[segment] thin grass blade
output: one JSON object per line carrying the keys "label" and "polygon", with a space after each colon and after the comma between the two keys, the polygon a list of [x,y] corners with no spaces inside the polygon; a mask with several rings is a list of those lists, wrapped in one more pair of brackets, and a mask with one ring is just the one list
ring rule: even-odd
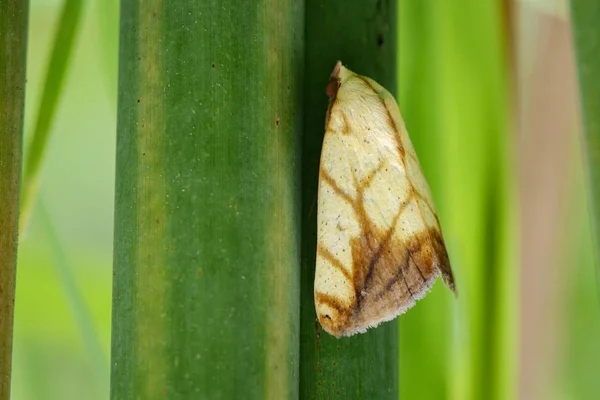
{"label": "thin grass blade", "polygon": [[23,177],[21,198],[20,231],[24,232],[26,228],[38,190],[38,180],[53,121],[59,104],[64,82],[82,15],[84,0],[65,0],[58,22],[51,55],[49,60],[33,133],[27,149]]}
{"label": "thin grass blade", "polygon": [[29,2],[25,0],[0,1],[0,399],[4,400],[10,398],[13,325],[17,255],[18,233],[19,200],[24,112],[28,17]]}
{"label": "thin grass blade", "polygon": [[598,49],[600,42],[600,2],[593,0],[570,0],[573,33],[579,82],[580,104],[583,123],[583,138],[588,184],[588,192],[590,212],[594,234],[596,263],[598,269],[597,278],[600,286],[600,77],[598,73],[600,69],[600,53]]}

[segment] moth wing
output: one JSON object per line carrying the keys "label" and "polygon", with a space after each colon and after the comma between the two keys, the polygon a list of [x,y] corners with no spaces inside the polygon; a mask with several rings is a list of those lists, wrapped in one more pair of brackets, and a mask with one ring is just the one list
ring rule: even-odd
{"label": "moth wing", "polygon": [[454,290],[453,278],[432,198],[394,98],[382,87],[370,79],[356,75],[338,64],[328,87],[331,100],[328,112],[320,165],[318,199],[318,238],[315,280],[315,303],[318,319],[325,330],[338,337],[355,334],[394,318],[414,305],[416,300],[422,298],[438,276],[442,275],[447,285]]}

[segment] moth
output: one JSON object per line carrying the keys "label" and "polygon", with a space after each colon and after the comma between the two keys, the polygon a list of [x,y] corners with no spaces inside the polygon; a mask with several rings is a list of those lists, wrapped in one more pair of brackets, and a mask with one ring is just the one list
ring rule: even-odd
{"label": "moth", "polygon": [[347,69],[338,60],[325,91],[330,99],[326,115],[326,127],[321,154],[318,192],[317,247],[314,295],[317,318],[325,331],[339,338],[365,332],[369,328],[393,319],[406,311],[422,298],[440,275],[451,290],[455,292],[455,284],[440,225],[429,188],[425,179],[396,102],[392,95],[372,79],[358,75]]}

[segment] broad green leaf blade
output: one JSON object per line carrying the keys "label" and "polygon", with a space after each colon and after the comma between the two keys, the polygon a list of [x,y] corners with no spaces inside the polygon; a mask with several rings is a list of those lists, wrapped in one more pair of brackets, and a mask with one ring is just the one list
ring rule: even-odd
{"label": "broad green leaf blade", "polygon": [[396,1],[362,2],[307,0],[306,5],[306,63],[305,116],[304,137],[302,145],[302,186],[303,190],[302,229],[302,269],[300,373],[300,399],[398,399],[397,321],[388,322],[363,334],[337,339],[323,331],[316,319],[313,292],[316,251],[316,204],[320,151],[323,138],[328,98],[324,91],[329,77],[337,61],[341,60],[349,69],[361,75],[371,77],[394,94],[396,87]]}
{"label": "broad green leaf blade", "polygon": [[600,53],[598,49],[600,42],[600,2],[593,0],[571,0],[571,16],[579,83],[581,112],[583,121],[584,149],[586,155],[590,212],[592,219],[592,225],[594,229],[596,264],[600,272],[600,121]]}
{"label": "broad green leaf blade", "polygon": [[507,36],[501,1],[478,2],[471,7],[461,7],[458,1],[450,1],[433,8],[432,26],[436,26],[439,56],[438,65],[440,137],[441,191],[440,218],[457,278],[458,291],[456,331],[450,369],[452,373],[450,384],[451,398],[463,400],[472,399],[513,399],[516,394],[516,349],[514,345],[517,332],[517,271],[515,259],[518,234],[515,222],[514,179],[511,175],[509,151],[512,147],[507,99]]}
{"label": "broad green leaf blade", "polygon": [[10,397],[13,326],[18,234],[19,199],[25,86],[28,15],[29,2],[25,0],[1,0],[0,5],[0,399],[4,400]]}
{"label": "broad green leaf blade", "polygon": [[301,83],[303,59],[303,2],[261,0],[245,6],[231,0],[161,2],[160,0],[121,2],[114,271],[111,394],[112,399],[267,398],[297,398],[299,307],[299,142],[301,123]]}
{"label": "broad green leaf blade", "polygon": [[[417,0],[400,1],[399,14],[399,41],[398,45],[399,71],[399,101],[402,114],[425,176],[431,189],[447,244],[452,240],[446,227],[444,185],[441,179],[445,167],[442,163],[441,156],[443,150],[440,142],[444,132],[441,115],[443,111],[439,105],[441,71],[447,63],[440,63],[441,56],[438,45],[440,38],[439,26],[433,23],[436,4]],[[440,283],[436,283],[430,293],[400,319],[399,332],[399,352],[400,399],[447,399],[452,378],[448,366],[453,338],[452,324],[453,310],[462,296],[462,282],[458,281],[457,286],[459,294],[458,299]],[[455,271],[461,266],[451,257],[451,264]]]}
{"label": "broad green leaf blade", "polygon": [[[455,1],[440,2],[434,5],[430,2],[404,1],[400,13],[400,79],[401,105],[405,120],[423,169],[432,189],[457,282],[458,295],[456,299],[437,288],[400,321],[400,368],[401,398],[454,398],[459,399],[514,398],[516,386],[516,348],[517,320],[516,215],[514,177],[510,156],[511,140],[507,94],[506,24],[503,18],[505,1],[481,2],[465,8]],[[458,311],[451,315],[451,308]]]}
{"label": "broad green leaf blade", "polygon": [[83,0],[64,0],[60,18],[57,23],[57,29],[54,39],[52,52],[49,61],[33,133],[27,149],[23,178],[21,200],[20,228],[21,232],[26,230],[28,221],[38,190],[38,180],[53,121],[55,117],[63,87],[63,84],[78,31],[78,27],[82,16]]}

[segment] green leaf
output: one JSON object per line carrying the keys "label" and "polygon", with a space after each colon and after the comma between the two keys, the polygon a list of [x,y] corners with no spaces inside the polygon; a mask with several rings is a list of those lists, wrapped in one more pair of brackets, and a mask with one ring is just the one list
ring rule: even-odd
{"label": "green leaf", "polygon": [[99,22],[100,48],[102,56],[102,65],[106,84],[104,86],[111,103],[111,110],[116,110],[117,92],[117,86],[113,83],[118,81],[118,47],[119,17],[119,0],[103,0],[96,3]]}
{"label": "green leaf", "polygon": [[[442,174],[445,168],[440,157],[443,150],[440,144],[443,131],[439,103],[440,71],[443,67],[436,45],[439,41],[440,32],[432,22],[435,10],[431,2],[413,1],[400,1],[399,14],[398,72],[399,80],[399,97],[400,109],[437,207],[447,245],[451,244],[445,222]],[[449,355],[452,343],[451,310],[461,298],[462,282],[457,281],[459,297],[455,298],[441,283],[436,283],[429,294],[413,308],[399,319],[399,339],[400,357],[399,362],[400,398],[446,399],[452,378],[448,371]],[[457,265],[455,258],[450,258],[455,274]]]}
{"label": "green leaf", "polygon": [[508,153],[510,142],[507,97],[507,67],[504,25],[501,2],[479,2],[475,7],[458,8],[455,2],[447,2],[435,11],[435,23],[440,25],[441,70],[440,75],[440,118],[443,134],[440,141],[443,185],[440,215],[450,254],[457,275],[458,301],[458,333],[451,370],[455,373],[450,385],[456,399],[514,398],[516,391],[516,355],[514,343],[517,332],[517,311],[513,288],[517,287],[515,253],[517,230],[513,222],[516,208],[512,200],[515,190],[509,183],[515,181],[510,174]]}
{"label": "green leaf", "polygon": [[517,286],[515,180],[509,151],[512,147],[509,118],[505,23],[500,1],[480,2],[471,7],[462,7],[454,0],[433,5],[427,2],[405,1],[400,14],[402,31],[400,53],[401,66],[400,81],[402,112],[425,174],[431,186],[456,279],[457,299],[437,288],[400,321],[400,376],[402,396],[408,398],[502,399],[516,397],[516,369],[517,301],[514,294]]}
{"label": "green leaf", "polygon": [[27,44],[28,12],[29,4],[27,0],[0,1],[0,400],[8,399],[10,395],[13,325],[18,234],[19,196],[20,184],[24,99]]}
{"label": "green leaf", "polygon": [[161,2],[163,1],[122,1],[119,70],[111,392],[112,399],[267,398],[296,398],[298,389],[299,276],[299,139],[302,125],[301,96],[303,45],[302,2],[263,0],[243,6],[232,0]]}
{"label": "green leaf", "polygon": [[53,121],[55,117],[63,87],[63,83],[65,78],[82,14],[83,0],[64,0],[61,16],[58,21],[53,47],[46,72],[46,77],[37,113],[37,117],[32,137],[27,150],[23,178],[21,200],[20,228],[21,232],[25,231],[37,195],[39,176]]}
{"label": "green leaf", "polygon": [[305,121],[302,148],[302,197],[303,201],[302,218],[302,278],[300,346],[300,399],[398,399],[398,388],[397,321],[388,322],[363,334],[337,339],[323,331],[316,320],[313,291],[316,251],[316,216],[315,207],[317,191],[320,151],[324,133],[325,117],[328,104],[325,88],[332,70],[338,60],[355,73],[372,78],[394,94],[396,87],[396,1],[361,2],[308,0],[306,4],[306,58]]}
{"label": "green leaf", "polygon": [[600,126],[600,77],[598,73],[600,69],[600,54],[597,49],[600,42],[600,2],[593,0],[571,0],[571,15],[579,83],[581,112],[583,120],[584,148],[586,159],[590,212],[592,219],[592,225],[594,233],[596,265],[599,269],[597,276],[600,276]]}

